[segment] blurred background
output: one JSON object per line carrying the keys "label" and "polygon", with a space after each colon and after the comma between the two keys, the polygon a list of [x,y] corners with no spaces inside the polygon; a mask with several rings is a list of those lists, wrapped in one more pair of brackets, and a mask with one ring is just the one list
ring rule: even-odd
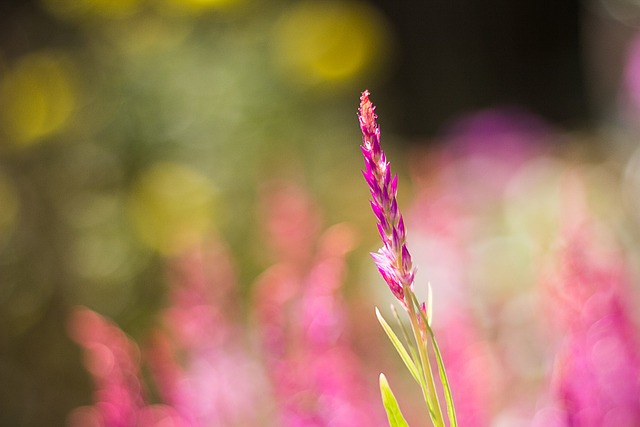
{"label": "blurred background", "polygon": [[640,4],[633,0],[569,0],[548,5],[533,0],[476,2],[357,0],[11,0],[0,3],[0,426],[325,426],[386,424],[376,388],[379,371],[386,372],[412,425],[428,425],[419,393],[374,319],[374,304],[385,310],[392,299],[367,253],[379,246],[362,170],[357,112],[360,93],[369,88],[381,123],[383,146],[400,181],[399,202],[408,222],[409,248],[418,267],[417,292],[425,299],[427,281],[434,287],[434,322],[450,373],[461,426],[640,426],[640,386],[636,312],[640,247],[640,50]]}

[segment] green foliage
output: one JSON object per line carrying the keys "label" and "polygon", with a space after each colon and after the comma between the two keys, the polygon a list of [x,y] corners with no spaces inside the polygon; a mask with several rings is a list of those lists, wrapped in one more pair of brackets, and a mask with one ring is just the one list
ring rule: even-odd
{"label": "green foliage", "polygon": [[[410,373],[420,386],[424,396],[432,422],[435,427],[446,427],[443,414],[436,390],[435,378],[430,361],[430,353],[434,356],[436,361],[440,383],[443,391],[447,408],[448,423],[449,427],[457,427],[457,423],[453,399],[442,356],[433,331],[431,327],[431,295],[425,313],[421,308],[415,295],[410,289],[405,289],[407,313],[411,324],[414,342],[409,338],[409,334],[402,323],[394,306],[392,310],[405,337],[407,348],[401,341],[376,307],[376,315],[379,322]],[[398,404],[390,389],[385,377],[381,373],[380,384],[384,404],[389,420],[390,426],[407,425],[400,412]]]}
{"label": "green foliage", "polygon": [[378,320],[392,343],[411,374],[418,384],[422,383],[420,382],[421,375],[416,364],[403,345],[393,330],[383,317],[380,312],[376,306],[376,315]]}
{"label": "green foliage", "polygon": [[384,407],[387,415],[390,427],[409,427],[400,409],[396,399],[392,391],[384,374],[380,374],[380,389]]}
{"label": "green foliage", "polygon": [[[436,359],[439,374],[442,385],[447,406],[447,410],[449,421],[451,427],[456,427],[457,423],[453,399],[444,364],[443,359],[432,328],[431,327],[431,309],[428,308],[427,315],[420,310],[418,311],[429,335]],[[419,307],[417,300],[414,294],[412,294],[413,302]]]}

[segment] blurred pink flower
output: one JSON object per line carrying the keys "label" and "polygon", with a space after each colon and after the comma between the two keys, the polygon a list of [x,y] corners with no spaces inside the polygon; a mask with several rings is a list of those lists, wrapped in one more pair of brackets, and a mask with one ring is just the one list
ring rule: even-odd
{"label": "blurred pink flower", "polygon": [[640,425],[640,344],[637,326],[631,318],[628,306],[633,298],[629,288],[629,278],[622,253],[607,239],[601,238],[604,228],[597,234],[595,225],[579,207],[574,207],[575,214],[567,220],[560,248],[556,256],[554,266],[546,275],[543,284],[548,296],[546,300],[554,320],[551,330],[560,331],[561,346],[554,365],[552,376],[551,399],[562,415],[559,425],[576,427],[614,426],[627,427]]}
{"label": "blurred pink flower", "polygon": [[164,321],[164,328],[155,332],[147,356],[161,397],[178,412],[188,425],[194,427],[223,426],[251,426],[259,422],[266,399],[265,385],[260,367],[250,356],[250,351],[245,342],[239,319],[235,318],[238,308],[234,274],[230,258],[225,248],[218,242],[212,242],[202,248],[194,248],[172,262],[173,278],[169,298],[171,305],[161,314]]}
{"label": "blurred pink flower", "polygon": [[138,413],[145,405],[142,395],[141,385],[139,377],[139,354],[136,345],[115,325],[95,312],[85,308],[77,308],[72,314],[69,321],[69,329],[71,337],[85,350],[84,364],[93,377],[95,385],[94,397],[97,414],[101,420],[100,425],[107,427],[126,427],[138,424]]}
{"label": "blurred pink flower", "polygon": [[95,384],[94,398],[95,406],[78,408],[69,415],[68,424],[72,427],[129,427],[133,426],[148,427],[163,425],[175,427],[186,427],[172,409],[163,405],[147,405],[143,397],[139,368],[139,352],[137,346],[114,324],[92,310],[78,307],[72,312],[69,322],[69,334],[85,351],[85,365],[92,376]]}
{"label": "blurred pink flower", "polygon": [[264,228],[265,242],[269,247],[269,253],[273,255],[272,261],[282,261],[286,260],[294,263],[305,264],[313,255],[314,248],[320,231],[321,217],[319,209],[303,189],[287,181],[270,181],[263,186],[259,194],[259,220]]}
{"label": "blurred pink flower", "polygon": [[[472,308],[473,302],[469,290],[466,266],[469,262],[468,248],[472,241],[473,226],[477,226],[470,218],[467,205],[458,192],[450,193],[445,185],[417,189],[419,195],[408,210],[407,221],[413,232],[414,261],[427,269],[438,285],[434,290],[434,299],[439,302],[434,308],[433,325],[443,357],[446,362],[447,373],[456,407],[457,420],[460,426],[483,427],[491,425],[500,379],[500,373],[496,366],[495,356],[488,341],[484,336]],[[416,287],[420,289],[427,285],[416,280]]]}
{"label": "blurred pink flower", "polygon": [[[316,255],[310,260],[288,257],[265,271],[256,284],[256,299],[257,319],[262,338],[264,357],[276,401],[279,424],[285,427],[335,427],[359,425],[383,425],[383,418],[377,401],[359,374],[359,362],[349,345],[346,329],[346,311],[340,296],[345,267],[345,257],[353,246],[353,231],[344,224],[333,227],[323,234],[315,251]],[[297,224],[314,224],[309,218],[318,216],[313,210],[289,210],[284,206],[278,210],[271,210],[272,214],[285,216]],[[288,188],[286,194],[307,198],[303,191]],[[298,201],[292,206],[312,206],[308,202]],[[267,215],[265,219],[267,224],[280,221]]]}

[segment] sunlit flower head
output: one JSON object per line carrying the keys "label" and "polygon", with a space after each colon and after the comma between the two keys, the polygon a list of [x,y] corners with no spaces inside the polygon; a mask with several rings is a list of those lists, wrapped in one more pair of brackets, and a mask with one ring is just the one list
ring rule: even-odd
{"label": "sunlit flower head", "polygon": [[397,175],[391,176],[390,168],[380,144],[380,132],[376,119],[375,108],[369,99],[369,91],[362,93],[359,114],[359,121],[363,136],[361,148],[365,162],[365,168],[363,175],[369,187],[372,198],[371,207],[378,221],[378,228],[383,244],[377,253],[371,253],[380,273],[396,298],[404,304],[404,289],[413,285],[415,270],[412,263],[411,256],[406,246],[406,233],[403,218],[398,208],[396,199],[397,191]]}

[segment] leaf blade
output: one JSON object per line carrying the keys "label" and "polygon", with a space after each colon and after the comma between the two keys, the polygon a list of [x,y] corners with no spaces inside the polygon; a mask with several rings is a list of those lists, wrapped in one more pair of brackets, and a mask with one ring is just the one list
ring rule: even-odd
{"label": "leaf blade", "polygon": [[396,399],[392,391],[384,374],[381,373],[379,378],[381,394],[384,408],[386,412],[390,427],[409,427],[400,409]]}
{"label": "leaf blade", "polygon": [[405,365],[411,374],[418,384],[421,384],[420,373],[414,361],[409,354],[395,333],[383,317],[380,312],[376,306],[376,316],[379,322],[392,343],[399,354]]}
{"label": "leaf blade", "polygon": [[[391,303],[390,307],[398,325],[399,325],[401,331],[404,339],[407,345],[411,357],[414,362],[420,359],[417,351],[411,340],[408,332],[401,320],[399,315],[394,305]],[[416,364],[416,366],[420,371],[420,366]]]}

